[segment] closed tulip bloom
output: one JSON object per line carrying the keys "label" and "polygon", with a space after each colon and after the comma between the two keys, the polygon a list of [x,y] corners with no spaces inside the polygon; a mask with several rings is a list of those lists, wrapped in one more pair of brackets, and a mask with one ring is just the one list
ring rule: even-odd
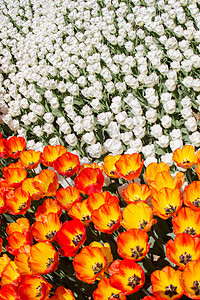
{"label": "closed tulip bloom", "polygon": [[200,156],[200,152],[199,150],[196,154],[194,147],[191,145],[186,145],[181,149],[179,148],[174,151],[173,156],[172,158],[177,165],[177,166],[185,169],[190,168],[195,164],[197,163],[197,161]]}
{"label": "closed tulip bloom", "polygon": [[[44,215],[46,215],[51,212],[54,213],[55,213],[60,217],[62,213],[62,209],[56,202],[53,198],[46,198],[43,203],[43,204],[39,206],[35,214],[36,219],[39,220],[43,220],[43,214]],[[46,218],[46,216],[44,216],[45,220]]]}
{"label": "closed tulip bloom", "polygon": [[15,300],[19,299],[18,296],[18,288],[12,284],[8,284],[3,286],[2,286],[0,290],[0,300]]}
{"label": "closed tulip bloom", "polygon": [[55,294],[52,298],[51,296],[51,300],[75,300],[75,299],[71,290],[67,289],[62,286],[61,286],[57,288],[55,292]]}
{"label": "closed tulip bloom", "polygon": [[101,205],[115,203],[119,203],[119,198],[114,195],[110,195],[112,194],[107,191],[102,191],[104,192],[94,193],[90,194],[87,200],[87,204],[90,211],[91,213],[94,210],[98,209]]}
{"label": "closed tulip bloom", "polygon": [[27,192],[28,192],[30,196],[30,200],[32,201],[33,200],[38,200],[43,196],[43,192],[38,190],[39,189],[36,189],[33,185],[34,178],[26,178],[22,183],[22,189]]}
{"label": "closed tulip bloom", "polygon": [[156,163],[152,163],[148,165],[145,172],[143,176],[144,176],[144,178],[148,184],[149,184],[154,181],[155,181],[155,177],[157,173],[164,171],[169,172],[169,166],[163,162],[159,163],[160,164]]}
{"label": "closed tulip bloom", "polygon": [[44,147],[43,152],[41,156],[42,163],[46,166],[53,166],[54,161],[59,157],[65,153],[67,152],[67,150],[64,146],[60,145],[52,146],[53,145],[49,145]]}
{"label": "closed tulip bloom", "polygon": [[178,213],[177,215],[172,218],[173,230],[174,233],[176,234],[183,233],[187,233],[193,236],[199,236],[200,234],[200,211],[198,211],[194,210],[189,207],[182,207]]}
{"label": "closed tulip bloom", "polygon": [[101,191],[105,181],[104,175],[100,169],[86,168],[82,170],[75,179],[74,182],[75,186],[80,192],[84,194],[89,195],[93,193],[99,192]]}
{"label": "closed tulip bloom", "polygon": [[134,228],[120,234],[119,235],[117,239],[117,251],[119,255],[123,258],[131,259],[132,260],[136,261],[140,261],[145,257],[149,250],[150,246],[150,243],[148,246],[148,235],[145,231],[137,229]]}
{"label": "closed tulip bloom", "polygon": [[48,169],[44,169],[46,170],[42,170],[38,175],[34,177],[33,184],[34,188],[39,190],[39,191],[43,192],[43,195],[47,197],[51,196],[55,196],[57,190],[59,186],[59,185],[56,173],[55,172]]}
{"label": "closed tulip bloom", "polygon": [[76,277],[80,280],[85,282],[89,284],[93,283],[100,274],[103,273],[106,267],[106,259],[102,253],[101,249],[97,247],[93,247],[87,246],[81,250],[81,252],[74,257],[73,264],[76,273]]}
{"label": "closed tulip bloom", "polygon": [[153,219],[153,212],[152,208],[147,205],[146,203],[141,202],[138,202],[129,204],[124,208],[123,213],[123,218],[121,222],[121,225],[127,230],[134,228],[135,228],[146,231],[147,232],[150,230],[153,225],[157,223],[157,219]]}
{"label": "closed tulip bloom", "polygon": [[79,190],[75,187],[68,186],[68,187],[57,190],[56,195],[56,201],[60,206],[63,209],[67,211],[71,208],[74,203],[79,202],[83,199],[82,198],[80,195],[80,194]]}
{"label": "closed tulip bloom", "polygon": [[151,291],[154,296],[158,297],[158,299],[164,299],[175,300],[179,299],[183,295],[184,291],[182,287],[181,286],[180,279],[181,271],[177,270],[177,271],[172,268],[173,267],[167,266],[162,269],[163,270],[158,270],[154,271],[151,275],[152,290]]}
{"label": "closed tulip bloom", "polygon": [[120,157],[115,163],[116,171],[113,172],[118,176],[123,178],[126,180],[132,180],[139,177],[144,163],[145,162],[141,161],[141,155],[136,153],[132,153],[134,154],[125,154]]}
{"label": "closed tulip bloom", "polygon": [[84,225],[88,226],[91,221],[92,221],[91,216],[91,214],[88,208],[87,201],[87,199],[86,199],[81,202],[77,202],[73,204],[70,210],[68,211],[68,215],[73,218],[79,219]]}
{"label": "closed tulip bloom", "polygon": [[150,188],[152,192],[158,191],[165,187],[172,189],[181,189],[182,186],[185,180],[184,173],[180,172],[177,173],[174,179],[173,178],[171,174],[168,172],[164,171],[156,174],[155,179],[155,181],[151,182],[149,185]]}
{"label": "closed tulip bloom", "polygon": [[179,189],[162,188],[161,190],[153,194],[152,198],[151,199],[151,205],[152,203],[154,213],[161,218],[165,220],[173,216],[178,212],[182,205],[181,193]]}
{"label": "closed tulip bloom", "polygon": [[21,214],[25,214],[26,212],[30,207],[30,198],[29,193],[25,192],[21,187],[18,188],[14,190],[10,190],[10,191],[6,193],[5,198],[5,205],[11,214],[16,215]]}

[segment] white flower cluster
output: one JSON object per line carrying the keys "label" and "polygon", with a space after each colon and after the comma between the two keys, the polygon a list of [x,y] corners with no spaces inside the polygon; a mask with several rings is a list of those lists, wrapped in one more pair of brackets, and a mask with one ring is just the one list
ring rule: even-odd
{"label": "white flower cluster", "polygon": [[3,133],[7,129],[29,140],[28,147],[41,150],[45,143],[54,145],[62,143],[71,150],[78,150],[81,156],[89,156],[97,159],[106,153],[117,154],[138,152],[144,154],[146,166],[161,155],[161,159],[169,165],[172,164],[172,151],[186,143],[190,143],[200,148],[199,116],[200,98],[200,82],[198,70],[200,66],[200,13],[198,0],[147,0],[143,1],[93,0],[84,1],[78,0],[56,1],[46,0],[0,0],[0,63],[1,67],[0,80],[0,121]]}

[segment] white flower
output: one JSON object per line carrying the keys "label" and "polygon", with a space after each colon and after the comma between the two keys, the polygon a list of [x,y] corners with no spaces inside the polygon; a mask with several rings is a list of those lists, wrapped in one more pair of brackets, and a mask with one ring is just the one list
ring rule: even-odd
{"label": "white flower", "polygon": [[124,124],[126,127],[127,128],[131,130],[135,127],[134,126],[133,118],[129,117],[125,120]]}
{"label": "white flower", "polygon": [[65,136],[65,141],[71,146],[76,146],[77,142],[77,138],[75,134],[73,133],[71,134],[67,134],[69,135]]}
{"label": "white flower", "polygon": [[29,108],[29,104],[27,99],[26,98],[22,98],[20,101],[20,107],[24,109],[25,109]]}
{"label": "white flower", "polygon": [[31,150],[34,149],[35,145],[35,141],[33,140],[28,140],[26,144],[26,148],[30,150],[31,148]]}
{"label": "white flower", "polygon": [[89,106],[89,105],[86,104],[83,108],[82,107],[81,113],[87,116],[88,115],[92,115],[92,110]]}
{"label": "white flower", "polygon": [[170,137],[173,139],[171,140],[182,139],[182,133],[180,129],[173,129],[170,134]]}
{"label": "white flower", "polygon": [[100,99],[93,99],[90,103],[90,104],[94,110],[98,110],[97,111],[101,109],[101,104],[99,100]]}
{"label": "white flower", "polygon": [[167,79],[165,82],[165,84],[168,90],[170,91],[174,91],[176,88],[176,82],[175,81],[171,79]]}
{"label": "white flower", "polygon": [[182,82],[187,88],[191,88],[193,85],[194,78],[191,76],[187,76],[183,78]]}
{"label": "white flower", "polygon": [[150,157],[155,156],[155,148],[153,144],[144,146],[143,145],[142,152],[143,153],[145,157]]}
{"label": "white flower", "polygon": [[59,129],[62,133],[63,131],[63,134],[70,134],[71,133],[71,129],[70,125],[66,122],[62,124]]}
{"label": "white flower", "polygon": [[158,124],[156,124],[152,126],[151,129],[151,135],[157,139],[162,136],[162,127]]}
{"label": "white flower", "polygon": [[197,130],[197,123],[195,118],[193,117],[191,117],[187,119],[185,123],[186,126],[188,130],[193,132]]}
{"label": "white flower", "polygon": [[106,151],[110,152],[111,153],[115,156],[115,155],[119,155],[123,153],[123,148],[121,142],[116,140],[110,139],[109,139],[105,141],[103,145]]}
{"label": "white flower", "polygon": [[134,153],[140,153],[142,151],[142,147],[143,147],[141,139],[137,138],[137,139],[130,141],[130,148],[135,151],[132,153],[136,152]]}
{"label": "white flower", "polygon": [[36,126],[33,128],[33,132],[36,136],[41,137],[43,136],[43,130],[42,126],[38,126],[40,125]]}
{"label": "white flower", "polygon": [[192,103],[190,98],[187,96],[185,97],[181,100],[181,103],[184,108],[188,107],[191,108],[192,107]]}
{"label": "white flower", "polygon": [[199,93],[200,89],[200,79],[194,79],[192,83],[192,88],[193,86],[194,91],[198,91]]}
{"label": "white flower", "polygon": [[83,118],[82,123],[83,129],[86,131],[92,131],[94,127],[94,117],[93,115],[91,116],[87,116]]}
{"label": "white flower", "polygon": [[125,123],[126,118],[128,117],[126,112],[124,111],[121,112],[116,115],[115,116],[116,119],[119,124],[124,125]]}
{"label": "white flower", "polygon": [[131,140],[133,139],[133,135],[131,131],[129,132],[127,132],[121,133],[121,138],[122,142],[126,145],[129,145]]}
{"label": "white flower", "polygon": [[29,112],[27,116],[30,121],[30,122],[35,123],[37,120],[37,115],[33,112]]}
{"label": "white flower", "polygon": [[166,112],[166,113],[171,114],[173,114],[175,112],[176,108],[176,104],[175,100],[171,100],[167,102],[163,105]]}
{"label": "white flower", "polygon": [[172,94],[167,92],[168,93],[162,93],[161,96],[161,100],[163,103],[164,104],[171,100],[172,96]]}
{"label": "white flower", "polygon": [[161,156],[161,161],[165,163],[170,167],[172,166],[174,162],[173,161],[172,159],[173,153],[166,153],[166,154]]}
{"label": "white flower", "polygon": [[164,128],[170,128],[171,126],[172,120],[170,116],[168,115],[164,115],[161,119],[161,123]]}
{"label": "white flower", "polygon": [[151,156],[147,157],[147,158],[144,162],[145,167],[146,167],[151,163],[157,163],[157,159],[153,156]]}
{"label": "white flower", "polygon": [[93,145],[87,147],[87,151],[91,157],[98,158],[100,158],[102,154],[103,150],[103,149],[100,143],[98,142],[97,144],[93,144]]}
{"label": "white flower", "polygon": [[169,143],[169,136],[163,135],[161,137],[160,136],[156,142],[161,148],[165,148],[168,147]]}
{"label": "white flower", "polygon": [[121,110],[121,104],[122,106],[121,97],[117,96],[118,97],[114,97],[112,100],[111,106],[110,107],[114,114],[118,114]]}
{"label": "white flower", "polygon": [[105,87],[107,91],[107,92],[111,94],[115,92],[115,86],[113,82],[111,81],[109,82],[105,85]]}
{"label": "white flower", "polygon": [[183,141],[180,139],[176,139],[170,142],[170,147],[173,153],[177,148],[179,148],[183,147]]}
{"label": "white flower", "polygon": [[133,129],[133,132],[136,137],[137,138],[141,139],[142,138],[145,136],[146,131],[145,127],[137,126]]}
{"label": "white flower", "polygon": [[119,128],[119,125],[115,122],[110,122],[110,123],[107,128],[107,130],[109,134],[112,139],[120,140],[120,136],[121,136]]}
{"label": "white flower", "polygon": [[60,145],[60,142],[58,137],[53,137],[55,138],[51,138],[49,141],[49,144],[53,146]]}
{"label": "white flower", "polygon": [[193,115],[192,109],[190,107],[186,107],[182,109],[181,112],[183,118],[187,120],[188,119],[192,117]]}
{"label": "white flower", "polygon": [[151,123],[155,123],[157,119],[157,110],[152,108],[148,109],[150,110],[147,110],[145,115],[148,122]]}
{"label": "white flower", "polygon": [[45,113],[43,117],[46,122],[49,123],[53,123],[54,121],[54,117],[52,113],[48,112],[49,113]]}
{"label": "white flower", "polygon": [[47,123],[46,122],[43,126],[43,131],[47,133],[48,134],[52,134],[54,132],[54,128],[53,124]]}
{"label": "white flower", "polygon": [[17,120],[12,120],[8,125],[8,126],[12,131],[16,131],[20,128],[19,121]]}
{"label": "white flower", "polygon": [[98,114],[97,119],[98,123],[99,123],[103,126],[105,126],[109,124],[111,122],[112,118],[112,113],[110,112],[106,112]]}
{"label": "white flower", "polygon": [[93,131],[89,132],[83,135],[82,138],[83,141],[88,144],[95,144],[96,143],[96,139]]}
{"label": "white flower", "polygon": [[192,133],[189,137],[190,140],[195,147],[200,147],[200,132],[196,131]]}

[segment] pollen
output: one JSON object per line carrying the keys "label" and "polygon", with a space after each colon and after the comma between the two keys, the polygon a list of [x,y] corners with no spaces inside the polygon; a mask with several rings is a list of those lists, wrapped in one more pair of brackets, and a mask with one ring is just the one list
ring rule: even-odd
{"label": "pollen", "polygon": [[115,298],[116,299],[120,299],[120,295],[118,294],[116,294],[112,293],[110,297],[109,296],[108,300]]}
{"label": "pollen", "polygon": [[185,158],[182,162],[183,164],[187,164],[191,162],[190,161],[188,158]]}
{"label": "pollen", "polygon": [[84,214],[81,221],[83,221],[83,222],[91,220],[91,219],[90,215],[85,214],[85,216]]}
{"label": "pollen", "polygon": [[49,233],[44,236],[49,240],[50,240],[55,237],[56,231],[50,231]]}
{"label": "pollen", "polygon": [[139,226],[140,231],[141,230],[145,228],[148,223],[147,221],[143,219],[141,222],[140,220],[138,224]]}
{"label": "pollen", "polygon": [[173,214],[176,210],[177,207],[170,204],[165,207],[165,211],[166,213],[164,214],[168,215]]}
{"label": "pollen", "polygon": [[173,286],[175,285],[170,284],[169,286],[165,287],[165,295],[168,295],[170,298],[173,297],[173,296],[178,294],[176,290],[177,290],[177,287]]}
{"label": "pollen", "polygon": [[193,284],[194,285],[190,288],[195,291],[195,295],[197,296],[200,295],[200,281],[194,281]]}
{"label": "pollen", "polygon": [[42,295],[42,291],[41,293],[42,288],[42,284],[40,285],[37,287],[36,286],[36,290],[37,292],[36,297],[41,297]]}
{"label": "pollen", "polygon": [[21,204],[18,209],[19,211],[23,210],[26,206],[26,202],[25,202]]}
{"label": "pollen", "polygon": [[79,234],[77,235],[73,238],[72,243],[76,246],[77,246],[79,242],[80,242],[82,238],[82,234]]}
{"label": "pollen", "polygon": [[92,270],[94,271],[94,275],[96,275],[101,272],[103,268],[103,264],[98,262],[96,263],[92,266]]}
{"label": "pollen", "polygon": [[129,279],[128,286],[132,287],[132,289],[136,288],[134,287],[140,284],[141,278],[134,274],[134,276],[130,277],[129,277],[128,281]]}
{"label": "pollen", "polygon": [[144,248],[140,248],[140,246],[136,246],[136,247],[131,249],[131,254],[132,252],[131,257],[132,257],[136,259],[138,259],[143,256],[143,252]]}
{"label": "pollen", "polygon": [[196,200],[192,202],[196,207],[200,207],[200,198],[198,197],[199,198],[195,199]]}
{"label": "pollen", "polygon": [[190,261],[192,260],[192,256],[189,254],[185,252],[184,254],[183,252],[182,256],[181,254],[179,258],[180,258],[180,263],[183,263],[185,265]]}
{"label": "pollen", "polygon": [[118,222],[118,220],[109,220],[111,221],[107,223],[107,226],[110,228]]}
{"label": "pollen", "polygon": [[48,269],[54,262],[54,259],[52,258],[48,258],[46,265]]}
{"label": "pollen", "polygon": [[195,229],[192,228],[194,227],[187,227],[184,232],[185,233],[187,233],[191,235],[195,235],[196,233]]}

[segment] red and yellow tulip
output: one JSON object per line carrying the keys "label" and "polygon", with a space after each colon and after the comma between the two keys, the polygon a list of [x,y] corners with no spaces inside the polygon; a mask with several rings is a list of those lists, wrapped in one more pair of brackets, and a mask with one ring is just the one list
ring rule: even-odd
{"label": "red and yellow tulip", "polygon": [[92,211],[98,209],[101,205],[115,203],[119,203],[119,199],[114,195],[112,195],[107,191],[103,191],[105,192],[93,193],[90,195],[89,196],[87,200],[87,204],[90,211],[92,214]]}
{"label": "red and yellow tulip", "polygon": [[82,198],[80,195],[80,191],[75,187],[68,186],[68,187],[57,190],[56,195],[56,201],[62,209],[66,210],[67,211],[71,208],[74,203],[79,202],[83,199]]}
{"label": "red and yellow tulip", "polygon": [[126,300],[126,296],[120,294],[121,290],[118,289],[111,286],[110,281],[108,278],[105,278],[100,281],[97,288],[93,293],[93,295],[92,295],[94,300],[103,300],[101,299],[108,300],[113,300],[117,298],[118,299],[122,300]]}
{"label": "red and yellow tulip", "polygon": [[73,218],[79,219],[84,225],[88,226],[91,221],[92,221],[91,216],[91,214],[88,208],[87,201],[87,199],[86,199],[81,202],[77,202],[73,204],[70,210],[68,211],[68,215]]}
{"label": "red and yellow tulip", "polygon": [[44,147],[43,152],[41,156],[41,158],[43,165],[48,166],[53,166],[54,161],[59,157],[63,155],[63,154],[67,152],[67,150],[64,146],[60,145],[52,146],[53,145],[49,145]]}
{"label": "red and yellow tulip", "polygon": [[51,300],[75,300],[75,299],[71,290],[67,289],[62,286],[61,286],[57,288],[55,292],[55,294],[52,298],[51,296]]}
{"label": "red and yellow tulip", "polygon": [[80,166],[80,161],[78,156],[72,153],[68,152],[66,152],[61,156],[56,159],[53,164],[53,168],[61,175],[66,177],[70,177],[72,176],[79,170]]}
{"label": "red and yellow tulip", "polygon": [[33,169],[37,167],[41,161],[41,156],[42,152],[38,151],[30,150],[26,151],[25,151],[20,154],[20,161],[26,169]]}
{"label": "red and yellow tulip", "polygon": [[145,181],[149,184],[154,181],[155,181],[155,177],[157,173],[162,172],[164,171],[169,172],[169,166],[163,162],[159,163],[160,164],[156,163],[150,163],[147,167],[145,172],[143,176],[144,176]]}
{"label": "red and yellow tulip", "polygon": [[200,210],[200,181],[193,181],[192,183],[186,186],[183,192],[183,200],[185,205],[190,207],[195,210]]}
{"label": "red and yellow tulip", "polygon": [[129,204],[134,202],[141,201],[147,203],[148,198],[151,196],[151,193],[147,185],[144,184],[140,185],[136,183],[130,183],[127,187],[127,188],[122,190],[121,193],[125,201]]}
{"label": "red and yellow tulip", "polygon": [[120,155],[114,155],[116,156],[111,155],[107,155],[104,159],[104,164],[103,162],[102,169],[103,171],[108,177],[113,178],[118,178],[119,176],[115,174],[116,169],[115,164],[119,159],[122,156]]}
{"label": "red and yellow tulip", "polygon": [[194,147],[191,145],[186,145],[181,149],[179,148],[174,151],[173,156],[172,158],[177,165],[177,166],[185,169],[190,168],[197,163],[197,161],[200,155],[200,151],[199,150],[196,154]]}
{"label": "red and yellow tulip", "polygon": [[183,290],[184,288],[184,294],[191,299],[200,299],[200,271],[199,273],[200,265],[200,260],[196,260],[198,261],[192,261],[187,264],[185,268],[181,274],[181,284]]}
{"label": "red and yellow tulip", "polygon": [[126,180],[132,180],[135,178],[139,177],[144,163],[145,162],[141,161],[141,155],[136,153],[132,153],[134,154],[125,154],[120,157],[116,162],[115,164],[116,170],[113,172],[119,177],[121,177],[125,179]]}
{"label": "red and yellow tulip", "polygon": [[29,193],[26,192],[20,187],[15,190],[11,190],[7,192],[6,191],[5,200],[5,205],[8,210],[9,210],[10,214],[16,215],[21,214],[25,214],[26,212],[30,207],[30,202],[31,204]]}
{"label": "red and yellow tulip", "polygon": [[39,191],[43,193],[43,195],[47,197],[51,196],[55,196],[57,190],[59,186],[59,185],[56,173],[55,172],[48,169],[44,169],[46,170],[42,170],[38,175],[34,177],[33,184],[34,188],[39,190]]}
{"label": "red and yellow tulip", "polygon": [[5,150],[8,156],[14,159],[18,158],[20,157],[20,153],[24,151],[26,147],[26,143],[24,138],[22,137],[16,137],[14,136],[8,139],[4,139],[3,143],[4,147]]}

